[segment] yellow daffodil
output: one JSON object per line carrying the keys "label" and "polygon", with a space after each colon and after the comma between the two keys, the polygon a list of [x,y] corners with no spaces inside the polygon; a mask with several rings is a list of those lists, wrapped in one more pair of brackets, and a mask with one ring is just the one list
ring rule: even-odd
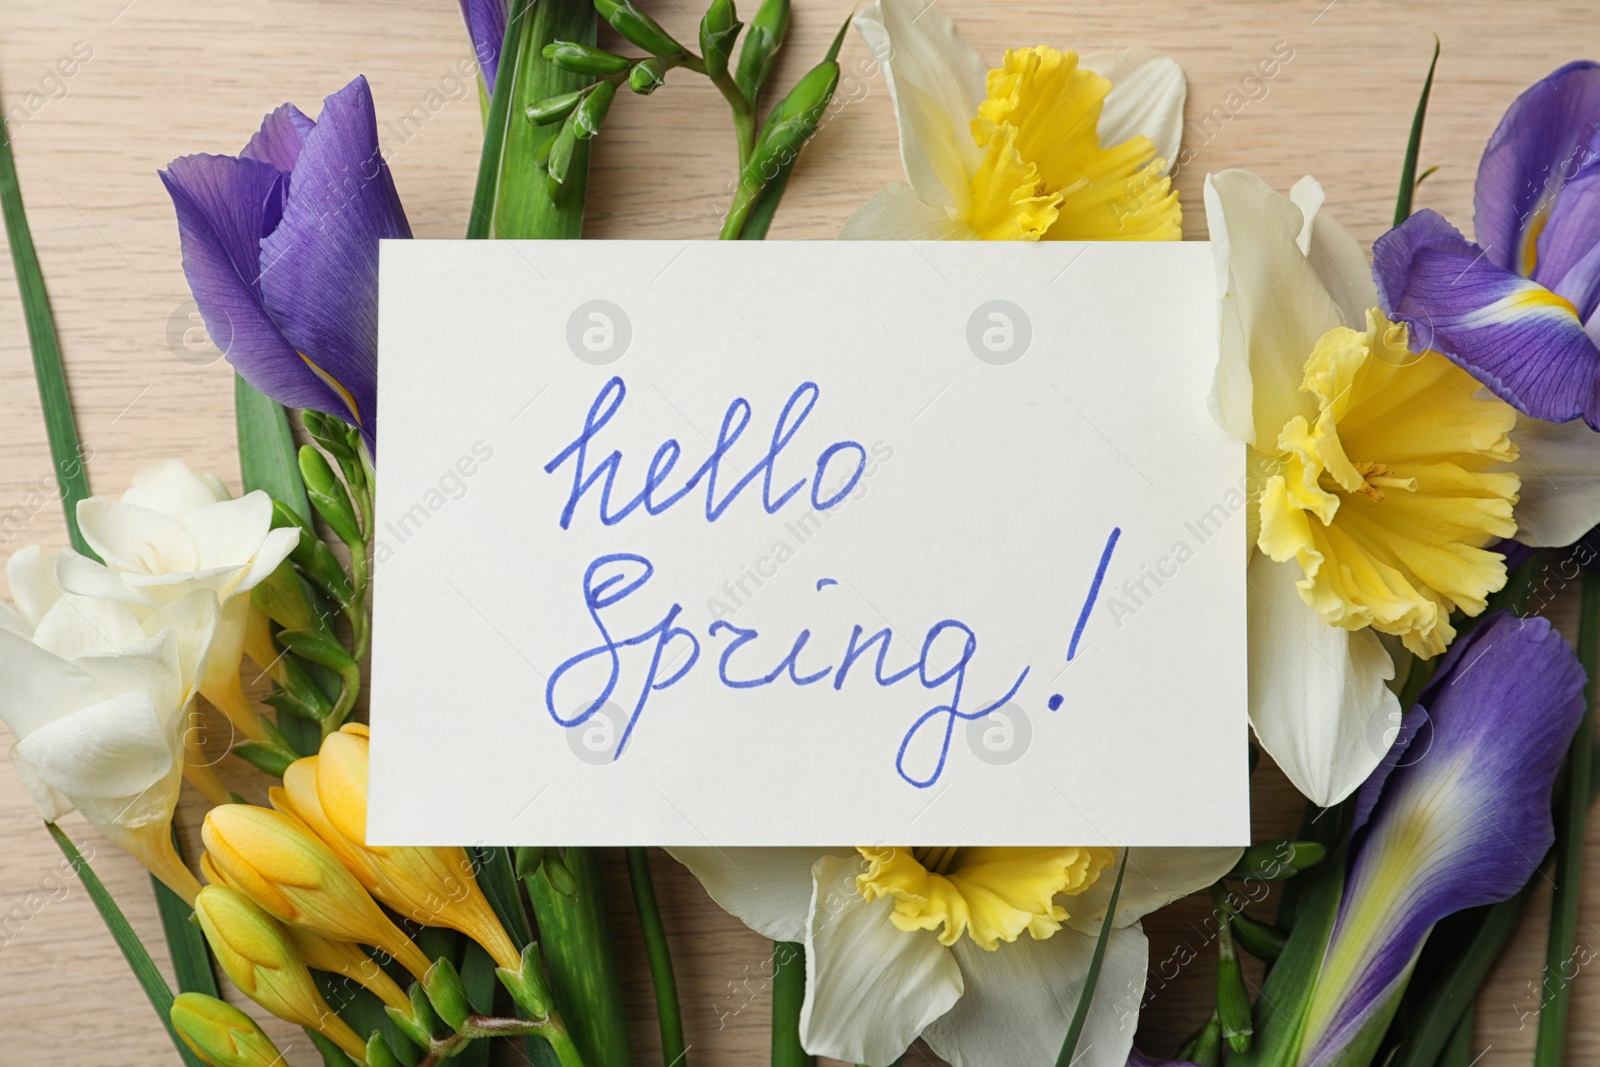
{"label": "yellow daffodil", "polygon": [[188,1047],[209,1067],[278,1067],[284,1062],[281,1054],[264,1032],[247,1014],[219,999],[199,993],[183,992],[175,998],[169,1016],[175,1030]]}
{"label": "yellow daffodil", "polygon": [[302,926],[324,937],[371,945],[387,953],[420,980],[428,970],[431,962],[384,913],[326,845],[280,812],[245,804],[226,804],[210,810],[201,829],[209,863],[223,879],[280,921]]}
{"label": "yellow daffodil", "polygon": [[[869,848],[827,850],[787,848],[692,848],[671,850],[696,876],[717,903],[768,939],[805,943],[806,987],[800,1022],[802,1044],[811,1053],[855,1063],[890,1063],[919,1036],[954,1067],[1052,1063],[1059,1050],[1068,1016],[1084,983],[1123,852],[1109,848]],[[1137,921],[1144,915],[1215,881],[1237,861],[1240,849],[1145,848],[1131,850],[1101,973],[1075,1063],[1080,1067],[1125,1067],[1146,980],[1148,945]]]}
{"label": "yellow daffodil", "polygon": [[1365,780],[1390,746],[1400,709],[1390,686],[1396,668],[1380,634],[1422,659],[1440,654],[1455,635],[1450,614],[1476,615],[1507,578],[1503,558],[1492,546],[1517,532],[1516,414],[1464,371],[1434,351],[1412,352],[1407,330],[1382,315],[1366,254],[1322,207],[1323,190],[1307,177],[1286,198],[1251,173],[1231,170],[1206,179],[1207,218],[1219,271],[1222,332],[1211,407],[1221,427],[1249,445],[1249,598],[1251,719],[1260,742],[1300,790],[1319,805],[1336,804]]}
{"label": "yellow daffodil", "polygon": [[289,945],[279,924],[250,898],[230,888],[214,885],[203,888],[195,899],[195,912],[205,936],[223,969],[240,990],[278,1017],[320,1032],[360,1062],[365,1062],[365,1043],[325,1002],[307,969],[307,965]]}
{"label": "yellow daffodil", "polygon": [[990,70],[944,14],[923,0],[884,0],[863,10],[853,21],[881,67],[896,108],[902,159],[909,185],[892,184],[874,196],[846,222],[841,239],[1175,240],[1181,238],[1181,212],[1167,172],[1178,152],[1186,87],[1182,71],[1173,60],[1141,47],[1086,56],[1045,46],[1008,50],[999,67]]}
{"label": "yellow daffodil", "polygon": [[375,898],[418,924],[453,928],[481,944],[502,968],[518,970],[521,957],[476,882],[471,861],[461,847],[369,846],[366,842],[368,727],[351,723],[325,739],[318,756],[299,759],[285,771],[283,787],[269,791],[273,806],[297,819],[329,847]]}

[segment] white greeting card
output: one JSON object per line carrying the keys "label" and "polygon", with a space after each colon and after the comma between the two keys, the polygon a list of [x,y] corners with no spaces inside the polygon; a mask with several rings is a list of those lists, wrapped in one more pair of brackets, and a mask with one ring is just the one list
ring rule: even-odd
{"label": "white greeting card", "polygon": [[1240,844],[1247,840],[1244,462],[1241,448],[1214,425],[1205,408],[1218,337],[1211,249],[1199,243],[384,242],[381,263],[378,517],[369,840],[375,843],[830,845]]}

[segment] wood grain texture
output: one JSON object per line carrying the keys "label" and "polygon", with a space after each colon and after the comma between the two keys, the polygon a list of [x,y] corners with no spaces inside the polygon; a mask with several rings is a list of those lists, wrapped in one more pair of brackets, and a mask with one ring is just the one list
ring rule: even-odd
{"label": "wood grain texture", "polygon": [[[0,49],[0,100],[13,127],[21,178],[52,296],[93,487],[114,494],[144,463],[173,454],[236,483],[229,368],[184,346],[193,306],[179,268],[177,230],[155,170],[184,152],[236,152],[267,109],[289,99],[314,112],[320,99],[360,72],[373,82],[387,154],[417,237],[463,234],[480,142],[477,96],[458,88],[472,57],[453,0],[223,0],[7,0]],[[1190,77],[1188,142],[1199,149],[1179,178],[1189,237],[1204,236],[1199,193],[1205,171],[1247,165],[1283,189],[1305,172],[1321,178],[1337,216],[1366,242],[1387,228],[1412,106],[1436,32],[1444,45],[1422,161],[1442,166],[1417,199],[1467,223],[1476,157],[1507,103],[1527,84],[1569,59],[1600,52],[1600,37],[1589,2],[1222,0],[1201,5],[1170,0],[939,0],[985,57],[996,61],[1006,46],[1045,42],[1086,51],[1143,43],[1178,57]],[[59,858],[12,773],[0,768],[0,1063],[147,1067],[176,1059],[79,884],[60,877]],[[726,114],[714,90],[680,71],[654,98],[618,100],[594,155],[589,237],[713,238],[725,203],[734,155]],[[655,869],[680,978],[691,1062],[706,1067],[765,1062],[769,945],[715,908],[682,869],[658,852]],[[890,102],[854,37],[844,49],[843,101],[799,166],[771,236],[826,240],[868,195],[900,174]],[[29,542],[65,542],[9,260],[0,276],[0,558]],[[1475,1048],[1484,1067],[1528,1062],[1549,890],[1546,883],[1482,998]],[[1202,1017],[1211,978],[1194,900],[1148,922],[1153,964],[1189,943],[1201,957],[1149,998],[1140,1045],[1164,1054]],[[74,818],[71,830],[165,966],[156,912],[143,871]],[[659,1063],[647,979],[619,858],[611,881],[641,1064]],[[776,79],[785,85],[813,62],[850,6],[845,0],[798,0],[793,35]],[[1600,978],[1574,978],[1570,1064],[1600,1063]],[[1254,797],[1260,835],[1293,827],[1300,808],[1282,779],[1263,770]],[[698,4],[648,3],[668,29],[690,40]],[[1600,897],[1591,891],[1579,926],[1586,959],[1600,943]],[[303,1035],[273,1023],[291,1065],[316,1063]],[[1284,45],[1294,53],[1270,81],[1245,82],[1257,62]],[[256,800],[258,779],[227,760],[224,777]],[[181,822],[191,848],[201,807],[187,792]],[[1557,612],[1570,632],[1571,597],[1562,594]],[[1600,863],[1600,844],[1590,849],[1590,881]]]}

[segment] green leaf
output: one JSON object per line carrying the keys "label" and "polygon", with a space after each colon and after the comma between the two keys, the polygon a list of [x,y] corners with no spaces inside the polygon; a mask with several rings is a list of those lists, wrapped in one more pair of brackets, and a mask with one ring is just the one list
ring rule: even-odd
{"label": "green leaf", "polygon": [[1417,176],[1418,159],[1426,112],[1440,51],[1440,41],[1436,35],[1435,47],[1428,72],[1414,115],[1403,166],[1393,225],[1398,226],[1411,216],[1414,191],[1420,180]]}
{"label": "green leaf", "polygon": [[475,846],[472,850],[477,882],[519,951],[533,940],[533,931],[522,901],[511,859],[506,848],[497,846]]}
{"label": "green leaf", "polygon": [[78,876],[167,1031],[183,1062],[188,1067],[205,1067],[177,1035],[170,1021],[170,1013],[174,998],[169,987],[111,895],[67,835],[55,823],[47,823],[47,828],[58,847],[73,866]]}
{"label": "green leaf", "polygon": [[243,488],[246,493],[261,490],[293,511],[302,526],[309,528],[312,511],[298,467],[298,450],[287,415],[283,407],[254,388],[241,377],[235,376],[236,430]]}
{"label": "green leaf", "polygon": [[1564,1058],[1572,976],[1583,874],[1583,862],[1594,748],[1594,705],[1600,674],[1600,575],[1586,568],[1583,573],[1577,652],[1588,679],[1584,692],[1585,711],[1568,750],[1565,780],[1556,803],[1555,883],[1552,899],[1539,1021],[1532,1067],[1560,1067]]}
{"label": "green leaf", "polygon": [[1056,1067],[1069,1067],[1074,1061],[1075,1050],[1085,1025],[1098,980],[1110,934],[1115,924],[1116,909],[1127,864],[1127,850],[1124,850],[1117,877],[1112,889],[1106,911],[1091,959],[1084,985],[1056,1062]]}
{"label": "green leaf", "polygon": [[641,847],[628,847],[625,851],[631,886],[654,988],[664,1061],[679,1067],[687,1067],[686,1051],[679,996],[671,957],[654,888],[647,849]]}
{"label": "green leaf", "polygon": [[773,942],[773,960],[770,1067],[812,1067],[815,1059],[804,1051],[799,1039],[799,1021],[805,993],[805,950],[803,944],[796,942]]}
{"label": "green leaf", "polygon": [[[519,4],[508,24],[508,53],[502,55],[496,87],[497,97],[504,81],[509,95],[501,121],[496,153],[491,154],[488,134],[480,167],[479,194],[485,193],[492,184],[492,199],[475,204],[469,237],[527,238],[575,238],[581,235],[589,149],[587,142],[577,142],[562,169],[562,179],[553,197],[544,170],[536,161],[561,132],[526,120],[526,109],[552,96],[582,89],[593,81],[589,76],[563,70],[542,55],[544,46],[558,40],[593,46],[596,39],[596,10],[586,0],[540,0],[530,4]],[[509,41],[513,29],[521,36],[513,47]]]}
{"label": "green leaf", "polygon": [[[213,968],[209,949],[202,932],[192,918],[194,909],[152,874],[151,879],[166,940],[169,947],[180,992],[198,992],[217,998],[221,997]],[[174,827],[172,835],[174,846],[182,856],[181,843]]]}
{"label": "green leaf", "polygon": [[29,337],[35,373],[54,469],[71,542],[78,553],[98,560],[79,531],[76,515],[77,503],[89,495],[83,454],[76,428],[48,296],[21,197],[9,131],[0,129],[0,209],[3,215]]}
{"label": "green leaf", "polygon": [[[1347,831],[1353,806],[1348,802],[1322,812],[1319,819],[1304,826],[1299,836],[1335,844],[1326,860],[1285,885],[1297,887],[1292,912],[1293,927],[1256,1000],[1252,1046],[1247,1053],[1228,1057],[1229,1067],[1287,1067],[1296,1061],[1305,1021],[1344,888]],[[1286,923],[1280,910],[1279,927]]]}

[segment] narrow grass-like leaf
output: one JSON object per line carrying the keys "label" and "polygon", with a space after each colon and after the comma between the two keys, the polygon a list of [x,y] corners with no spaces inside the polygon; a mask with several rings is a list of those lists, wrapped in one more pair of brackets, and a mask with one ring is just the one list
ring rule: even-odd
{"label": "narrow grass-like leaf", "polygon": [[21,197],[9,131],[0,128],[0,202],[29,337],[35,373],[57,483],[72,545],[82,555],[97,559],[83,538],[76,520],[76,504],[88,495],[87,476],[70,400],[48,296]]}
{"label": "narrow grass-like leaf", "polygon": [[812,1067],[815,1061],[801,1046],[799,1034],[799,1023],[805,992],[805,950],[803,944],[795,942],[773,942],[773,960],[770,1067]]}
{"label": "narrow grass-like leaf", "polygon": [[[533,941],[533,932],[516,878],[516,873],[508,849],[497,846],[479,846],[472,849],[478,883],[507,932],[519,950]],[[559,1059],[547,1040],[539,1035],[526,1035],[523,1039],[523,1049],[527,1062],[533,1067],[560,1067]],[[470,950],[462,968],[463,981],[467,983],[473,955]],[[494,988],[498,988],[491,961],[487,978]],[[478,949],[484,960],[489,960],[487,954]],[[469,998],[473,988],[469,985]]]}
{"label": "narrow grass-like leaf", "polygon": [[1563,1062],[1570,1005],[1571,967],[1576,940],[1583,875],[1583,859],[1592,772],[1595,725],[1594,708],[1600,671],[1600,575],[1586,568],[1583,574],[1577,652],[1588,679],[1585,689],[1585,712],[1568,751],[1565,780],[1556,807],[1555,875],[1539,1021],[1532,1067],[1558,1067]]}
{"label": "narrow grass-like leaf", "polygon": [[291,508],[304,522],[309,523],[313,515],[298,465],[298,449],[284,408],[254,388],[241,377],[235,376],[236,431],[244,492],[260,490]]}
{"label": "narrow grass-like leaf", "polygon": [[1127,864],[1128,854],[1125,848],[1119,867],[1117,877],[1112,889],[1106,911],[1091,959],[1085,982],[1056,1062],[1056,1067],[1069,1067],[1074,1061],[1075,1051],[1085,1025],[1098,981],[1111,931],[1115,925],[1116,909]]}
{"label": "narrow grass-like leaf", "polygon": [[186,1067],[205,1067],[177,1035],[170,1022],[170,1013],[174,998],[170,988],[113,898],[68,836],[55,823],[47,823],[47,828],[59,848],[71,864],[168,1033]]}
{"label": "narrow grass-like leaf", "polygon": [[523,31],[533,0],[512,0],[498,67],[505,76],[499,77],[487,105],[480,161],[466,235],[467,239],[485,239],[493,236],[494,205],[501,171],[500,164],[511,114],[510,106],[515,78],[510,73],[517,69],[525,39]]}
{"label": "narrow grass-like leaf", "polygon": [[1436,35],[1435,47],[1427,76],[1414,115],[1404,160],[1393,225],[1398,226],[1411,216],[1415,189],[1420,181],[1417,175],[1417,166],[1426,113],[1440,50],[1440,41]]}
{"label": "narrow grass-like leaf", "polygon": [[798,156],[784,162],[771,180],[767,183],[748,215],[739,235],[740,240],[760,240],[765,239],[780,202],[784,194],[790,176]]}
{"label": "narrow grass-like leaf", "polygon": [[625,850],[631,885],[654,989],[664,1059],[667,1063],[687,1067],[686,1051],[679,996],[673,966],[650,870],[648,852],[644,847],[630,847]]}

